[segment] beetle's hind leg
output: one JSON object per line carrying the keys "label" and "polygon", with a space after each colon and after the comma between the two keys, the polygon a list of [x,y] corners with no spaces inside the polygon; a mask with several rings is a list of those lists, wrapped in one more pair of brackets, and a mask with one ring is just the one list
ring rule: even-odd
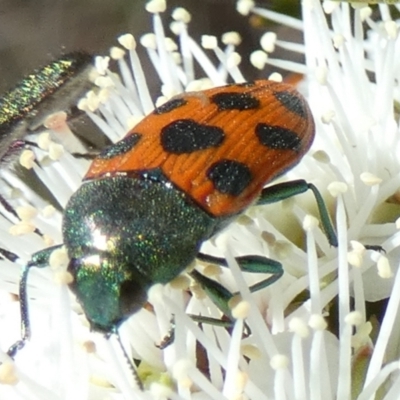
{"label": "beetle's hind leg", "polygon": [[[271,276],[249,287],[251,292],[255,292],[269,286],[278,280],[283,274],[283,268],[281,263],[275,260],[266,257],[254,255],[249,255],[245,256],[235,257],[240,269],[244,272],[271,274]],[[225,288],[217,282],[210,279],[199,273],[198,271],[194,270],[190,274],[202,287],[203,289],[211,299],[226,316],[229,309],[227,302],[238,293],[231,293]],[[198,253],[197,258],[201,261],[225,267],[229,267],[227,261],[223,258],[215,257],[202,253]]]}
{"label": "beetle's hind leg", "polygon": [[[226,328],[232,327],[234,319],[232,316],[229,301],[238,293],[232,293],[222,285],[216,281],[207,277],[196,270],[192,270],[189,274],[202,288],[211,300],[227,318],[224,320],[202,316],[190,315],[193,320],[200,323],[205,323]],[[271,276],[249,287],[251,292],[255,292],[269,286],[278,280],[283,274],[283,269],[280,263],[274,260],[265,257],[253,255],[237,257],[236,260],[243,272],[272,274]],[[201,261],[225,267],[229,267],[227,261],[223,258],[216,257],[202,253],[198,253],[197,258]],[[172,321],[170,330],[158,346],[163,349],[172,343],[174,339],[174,321]]]}

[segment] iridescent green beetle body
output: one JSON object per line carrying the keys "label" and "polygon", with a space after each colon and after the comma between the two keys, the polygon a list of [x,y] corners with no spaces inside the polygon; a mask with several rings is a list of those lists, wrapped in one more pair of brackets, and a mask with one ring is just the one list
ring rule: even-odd
{"label": "iridescent green beetle body", "polygon": [[79,52],[74,52],[65,55],[43,67],[34,71],[21,80],[16,86],[0,97],[0,162],[12,147],[19,148],[18,141],[24,139],[26,135],[39,127],[43,122],[45,118],[55,112],[70,110],[85,93],[91,88],[92,84],[88,79],[89,71],[93,69],[92,62],[93,57],[87,53]]}
{"label": "iridescent green beetle body", "polygon": [[68,268],[74,279],[70,286],[83,306],[86,315],[93,329],[107,333],[141,308],[146,301],[148,289],[155,283],[167,283],[177,276],[196,256],[203,241],[213,235],[219,228],[220,219],[215,218],[203,211],[181,191],[170,184],[158,170],[133,176],[119,176],[85,182],[70,200],[64,214],[63,227],[64,244],[72,258]]}

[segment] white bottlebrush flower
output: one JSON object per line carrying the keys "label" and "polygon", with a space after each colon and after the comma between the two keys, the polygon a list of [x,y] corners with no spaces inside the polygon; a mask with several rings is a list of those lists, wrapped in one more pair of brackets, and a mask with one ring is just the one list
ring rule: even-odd
{"label": "white bottlebrush flower", "polygon": [[[303,1],[303,21],[255,7],[251,0],[239,0],[237,9],[246,15],[251,12],[304,32],[305,45],[281,41],[273,34],[264,35],[261,44],[263,50],[256,50],[250,58],[258,68],[267,63],[304,75],[299,88],[308,100],[316,120],[316,137],[312,148],[299,165],[284,176],[284,180],[305,179],[314,183],[322,192],[332,211],[338,232],[339,246],[333,249],[318,226],[313,198],[306,194],[279,204],[252,208],[228,229],[204,245],[204,252],[227,257],[230,270],[199,265],[201,270],[233,291],[240,289],[241,301],[232,308],[236,321],[232,331],[204,323],[201,330],[185,313],[221,318],[220,312],[195,284],[190,285],[193,296],[189,297],[185,291],[191,283],[184,275],[165,287],[157,285],[148,293],[152,309],[144,308],[124,323],[120,330],[124,347],[133,358],[140,360],[139,374],[147,390],[140,392],[132,386],[132,377],[114,337],[107,341],[99,334],[90,333],[81,311],[67,290],[66,257],[62,250],[53,255],[50,268],[31,270],[28,286],[32,339],[17,356],[14,366],[3,352],[0,356],[0,399],[98,399],[102,398],[173,399],[328,399],[373,398],[378,388],[382,399],[396,399],[399,393],[397,320],[400,288],[398,269],[399,243],[396,220],[399,208],[396,193],[400,184],[399,129],[397,109],[400,101],[399,80],[400,45],[397,22],[393,20],[389,6],[379,5],[379,15],[372,19],[371,9],[365,6],[352,9],[350,4],[315,0]],[[120,48],[111,49],[110,56],[120,64],[120,78],[108,71],[108,58],[97,58],[95,81],[99,89],[88,94],[79,104],[114,143],[145,115],[176,94],[245,80],[239,69],[240,58],[234,47],[240,40],[237,35],[224,35],[222,47],[216,37],[202,37],[204,50],[189,36],[187,23],[192,19],[185,9],[175,9],[171,30],[177,37],[176,43],[166,37],[160,14],[165,8],[164,1],[148,2],[147,10],[153,14],[154,33],[140,38],[160,78],[162,96],[153,103],[136,50],[136,40],[131,34],[119,37]],[[2,171],[2,178],[19,218],[4,210],[0,216],[0,247],[19,255],[19,260],[0,259],[0,347],[4,352],[19,336],[19,305],[9,293],[18,293],[19,271],[35,251],[62,241],[60,229],[61,213],[50,206],[10,171]],[[21,153],[21,164],[34,170],[62,207],[78,186],[90,162],[75,158],[43,134],[37,139],[40,146]],[[281,261],[286,272],[281,280],[258,293],[249,294],[248,285],[260,279],[251,274],[241,274],[233,256],[258,253]],[[367,319],[366,301],[376,301],[390,297],[382,323],[374,327]],[[273,50],[279,47],[305,54],[305,64],[273,59]],[[175,341],[163,351],[156,347],[168,331],[172,314],[176,316]],[[215,66],[206,55],[213,51],[220,64]],[[365,249],[364,244],[384,247],[384,252]],[[339,315],[334,315],[330,307],[337,298]],[[252,334],[242,339],[244,321]],[[334,334],[327,321],[336,322],[338,334]],[[35,227],[45,234],[42,238],[33,231]],[[201,75],[195,76],[195,65],[201,68]],[[198,361],[205,354],[206,362]]]}

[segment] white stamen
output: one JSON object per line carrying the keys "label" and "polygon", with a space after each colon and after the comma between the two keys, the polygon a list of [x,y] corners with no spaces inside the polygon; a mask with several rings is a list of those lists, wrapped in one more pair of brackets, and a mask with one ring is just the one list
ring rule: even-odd
{"label": "white stamen", "polygon": [[0,383],[6,385],[12,385],[10,386],[16,385],[19,381],[16,370],[15,365],[13,362],[2,362],[0,365]]}
{"label": "white stamen", "polygon": [[232,310],[232,316],[236,319],[246,319],[248,315],[250,307],[250,306],[247,302],[243,301],[240,301]]}
{"label": "white stamen", "polygon": [[41,215],[42,215],[46,218],[50,218],[55,215],[56,211],[56,210],[52,205],[48,205],[41,210]]}
{"label": "white stamen", "polygon": [[288,359],[285,355],[278,354],[274,356],[273,356],[270,361],[270,366],[275,370],[279,369],[283,369],[287,368],[289,364],[289,360]]}
{"label": "white stamen", "polygon": [[34,165],[35,158],[36,158],[34,153],[30,150],[24,150],[21,154],[19,159],[19,163],[24,167],[27,169],[32,169]]}
{"label": "white stamen", "polygon": [[364,22],[371,17],[372,13],[372,8],[367,6],[365,6],[359,10],[360,14],[360,18],[362,22]]}
{"label": "white stamen", "polygon": [[307,214],[303,221],[303,229],[306,231],[312,230],[316,228],[319,224],[319,220],[313,216]]}
{"label": "white stamen", "polygon": [[268,78],[270,80],[277,82],[282,82],[283,80],[283,78],[281,74],[279,73],[275,72],[271,74]]}
{"label": "white stamen", "polygon": [[236,52],[232,53],[232,55],[231,53],[226,61],[228,69],[231,69],[236,67],[240,64],[241,60],[241,56]]}
{"label": "white stamen", "polygon": [[348,252],[347,257],[347,259],[348,263],[354,267],[359,268],[361,267],[363,259],[363,253],[358,251],[353,250],[353,251]]}
{"label": "white stamen", "polygon": [[203,48],[208,49],[215,49],[218,45],[218,44],[216,36],[206,35],[202,35],[201,40],[201,44]]}
{"label": "white stamen", "polygon": [[107,70],[108,70],[109,62],[110,58],[108,57],[95,56],[95,67],[97,71],[100,75],[104,75]]}
{"label": "white stamen", "polygon": [[7,231],[13,236],[20,236],[34,232],[36,228],[35,225],[34,225],[29,222],[24,222],[22,221],[18,223],[10,227],[11,228]]}
{"label": "white stamen", "polygon": [[125,55],[125,51],[119,47],[113,46],[110,50],[110,57],[115,60],[117,60],[122,59]]}
{"label": "white stamen", "polygon": [[52,142],[49,147],[49,156],[51,160],[56,161],[60,159],[64,154],[65,151],[63,146],[60,144],[59,144]]}
{"label": "white stamen", "polygon": [[185,275],[180,275],[174,279],[170,282],[170,286],[175,289],[180,290],[187,290],[189,287],[191,282],[189,277]]}
{"label": "white stamen", "polygon": [[325,0],[323,3],[323,8],[325,13],[327,14],[331,14],[335,9],[339,7],[339,2],[335,1],[333,1]]}
{"label": "white stamen", "polygon": [[250,61],[253,66],[258,69],[262,70],[264,67],[267,61],[268,57],[267,53],[261,50],[257,50],[257,51],[252,52],[250,56]]}
{"label": "white stamen", "polygon": [[204,268],[203,272],[205,276],[210,277],[210,278],[220,276],[222,273],[222,268],[216,265],[208,265]]}
{"label": "white stamen", "polygon": [[[115,87],[114,83],[110,76],[99,76],[95,81],[96,86],[97,86],[103,89],[107,88],[111,88]],[[98,97],[101,101],[103,104],[109,97],[109,95],[108,94],[105,98],[104,96],[102,99],[100,94]]]}
{"label": "white stamen", "polygon": [[368,172],[365,172],[360,175],[360,179],[368,186],[373,186],[381,183],[382,181],[382,179],[373,174]]}
{"label": "white stamen", "polygon": [[164,399],[173,398],[174,396],[172,389],[163,384],[160,384],[154,381],[151,385],[150,390],[152,398],[159,399]]}
{"label": "white stamen", "polygon": [[352,326],[358,326],[362,323],[364,322],[363,319],[362,314],[358,311],[352,311],[354,312],[350,312],[346,317],[345,315],[345,323],[346,323]]}
{"label": "white stamen", "polygon": [[329,164],[331,161],[329,156],[328,153],[322,150],[318,150],[313,154],[313,158],[319,162],[325,164]]}
{"label": "white stamen", "polygon": [[268,53],[272,53],[275,49],[275,45],[277,37],[276,33],[274,32],[267,32],[261,37],[260,42],[261,46],[264,51]]}
{"label": "white stamen", "polygon": [[370,321],[362,323],[361,324],[357,326],[357,330],[355,334],[352,336],[351,341],[351,345],[356,351],[361,348],[365,346],[369,346],[370,340],[371,342],[370,335],[372,331],[372,325]]}
{"label": "white stamen", "polygon": [[249,14],[252,9],[254,8],[255,4],[253,0],[239,0],[236,5],[236,8],[239,13],[245,16]]}
{"label": "white stamen", "polygon": [[348,189],[347,185],[343,182],[332,182],[332,183],[328,185],[328,190],[333,197],[337,197],[340,194],[346,193]]}
{"label": "white stamen", "polygon": [[186,9],[182,7],[179,7],[175,9],[172,14],[172,18],[177,21],[183,22],[186,24],[188,24],[191,20],[191,15]]}
{"label": "white stamen", "polygon": [[173,52],[177,50],[178,48],[177,44],[170,38],[166,37],[165,39],[165,43],[166,49],[168,52]]}
{"label": "white stamen", "polygon": [[247,380],[245,379],[240,379],[239,365],[240,355],[240,345],[243,329],[243,320],[239,318],[235,323],[232,334],[229,349],[227,360],[227,364],[228,366],[226,376],[222,393],[226,398],[230,398],[235,397],[243,391],[243,387]]}
{"label": "white stamen", "polygon": [[145,7],[146,11],[150,12],[151,13],[161,13],[165,11],[166,9],[166,1],[164,0],[152,0],[148,2]]}
{"label": "white stamen", "polygon": [[151,303],[156,302],[161,302],[163,297],[163,292],[162,285],[158,284],[152,286],[151,287],[148,292],[148,296],[149,300]]}
{"label": "white stamen", "polygon": [[119,36],[118,39],[119,44],[124,47],[128,50],[135,50],[136,48],[136,41],[133,35],[129,33],[127,33],[127,34]]}
{"label": "white stamen", "polygon": [[313,314],[312,316],[311,314],[309,321],[309,325],[313,330],[317,330],[319,331],[324,330],[327,328],[327,324],[325,320],[321,315],[317,314]]}
{"label": "white stamen", "polygon": [[192,380],[189,378],[188,374],[188,370],[192,368],[192,366],[190,361],[186,359],[181,359],[175,363],[173,370],[173,375],[182,387],[189,388],[190,388],[192,384]]}
{"label": "white stamen", "polygon": [[333,38],[333,43],[335,48],[337,48],[337,49],[341,47],[345,41],[345,40],[344,36],[340,34],[336,34]]}
{"label": "white stamen", "polygon": [[354,251],[363,252],[365,252],[365,246],[360,242],[355,240],[351,240],[350,243],[351,246]]}
{"label": "white stamen", "polygon": [[153,49],[155,50],[157,48],[157,44],[155,35],[153,33],[149,33],[141,36],[140,41],[141,45],[146,48]]}
{"label": "white stamen", "polygon": [[34,207],[30,205],[28,205],[21,207],[17,207],[15,211],[16,211],[20,219],[25,222],[29,222],[29,221],[37,216],[38,212],[38,210]]}
{"label": "white stamen", "polygon": [[262,354],[260,350],[255,346],[251,345],[243,345],[241,348],[241,353],[245,356],[252,360],[262,359]]}
{"label": "white stamen", "polygon": [[335,111],[333,110],[327,110],[321,117],[321,121],[325,124],[330,124],[335,116]]}
{"label": "white stamen", "polygon": [[289,329],[293,332],[300,337],[304,339],[308,337],[309,335],[309,330],[306,324],[302,319],[295,317],[290,319],[289,324]]}
{"label": "white stamen", "polygon": [[321,66],[318,66],[315,71],[315,75],[318,82],[322,85],[326,85],[327,81],[328,72],[328,68],[325,65]]}
{"label": "white stamen", "polygon": [[40,149],[41,148],[43,150],[48,151],[50,143],[51,143],[50,133],[48,132],[43,132],[45,133],[40,134],[37,140],[37,143]]}
{"label": "white stamen", "polygon": [[173,34],[174,34],[177,36],[181,35],[184,30],[185,25],[182,22],[178,21],[172,21],[169,26],[169,27]]}
{"label": "white stamen", "polygon": [[239,33],[234,31],[230,32],[227,32],[222,35],[221,41],[226,45],[230,45],[237,46],[241,44],[242,39]]}
{"label": "white stamen", "polygon": [[388,279],[392,277],[393,275],[388,258],[384,256],[380,256],[377,263],[378,272],[379,276],[384,279]]}
{"label": "white stamen", "polygon": [[63,247],[55,249],[51,254],[49,260],[49,264],[52,269],[66,268],[69,262],[69,260],[66,249],[63,245]]}
{"label": "white stamen", "polygon": [[395,21],[386,21],[384,24],[386,32],[387,32],[389,38],[392,39],[396,39],[398,30],[398,27]]}
{"label": "white stamen", "polygon": [[62,271],[56,271],[54,275],[54,279],[53,279],[56,284],[62,286],[66,286],[70,284],[74,281],[73,275],[69,272],[64,270]]}

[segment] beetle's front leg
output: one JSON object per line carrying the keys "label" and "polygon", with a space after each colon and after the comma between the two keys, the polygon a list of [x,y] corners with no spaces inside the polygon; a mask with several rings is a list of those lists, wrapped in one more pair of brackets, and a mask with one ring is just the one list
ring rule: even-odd
{"label": "beetle's front leg", "polygon": [[27,283],[29,272],[32,267],[42,268],[48,266],[51,253],[63,245],[58,245],[43,250],[33,254],[31,260],[24,266],[19,285],[19,297],[21,317],[21,338],[8,348],[7,354],[13,359],[20,350],[25,346],[26,342],[30,340],[31,336],[31,328],[29,316],[28,296],[27,289]]}

